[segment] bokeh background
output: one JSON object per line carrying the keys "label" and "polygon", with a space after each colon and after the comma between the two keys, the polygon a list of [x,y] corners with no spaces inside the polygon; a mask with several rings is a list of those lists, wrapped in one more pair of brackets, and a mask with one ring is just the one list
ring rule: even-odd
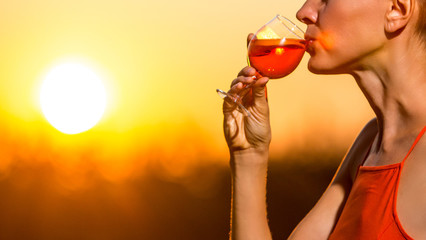
{"label": "bokeh background", "polygon": [[[216,88],[227,89],[239,70],[246,65],[246,36],[280,13],[296,21],[294,15],[304,1],[256,0],[182,0],[178,1],[152,0],[23,0],[9,1],[1,0],[0,8],[0,239],[228,239],[231,183],[228,162],[229,158],[222,132],[221,99],[215,93]],[[313,205],[326,187],[345,152],[362,127],[373,115],[354,81],[349,76],[316,76],[306,71],[306,62],[309,56],[305,56],[299,68],[285,79],[271,81],[268,86],[273,132],[268,189],[268,204],[271,228],[275,238],[284,238]],[[38,101],[40,85],[45,75],[54,65],[65,61],[76,61],[89,66],[101,75],[107,87],[108,105],[104,117],[92,130],[76,135],[66,135],[53,128],[43,117]]]}

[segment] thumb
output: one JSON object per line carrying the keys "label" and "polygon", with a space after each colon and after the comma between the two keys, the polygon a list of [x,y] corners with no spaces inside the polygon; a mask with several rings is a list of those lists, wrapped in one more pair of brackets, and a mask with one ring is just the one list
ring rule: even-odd
{"label": "thumb", "polygon": [[247,37],[247,48],[250,42],[254,36],[253,32],[252,34],[251,32]]}
{"label": "thumb", "polygon": [[254,85],[253,86],[253,97],[255,100],[258,99],[265,99],[266,97],[266,84],[268,83],[269,79],[270,78],[265,77],[261,77],[263,78],[258,79]]}

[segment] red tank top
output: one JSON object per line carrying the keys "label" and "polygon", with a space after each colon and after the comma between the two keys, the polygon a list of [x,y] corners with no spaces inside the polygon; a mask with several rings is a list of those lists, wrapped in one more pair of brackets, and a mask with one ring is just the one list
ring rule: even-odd
{"label": "red tank top", "polygon": [[426,130],[425,126],[418,136],[405,157],[400,163],[382,166],[360,166],[355,180],[350,193],[340,217],[332,233],[329,238],[331,240],[388,240],[413,239],[404,230],[399,220],[396,209],[397,194],[401,170],[405,161]]}

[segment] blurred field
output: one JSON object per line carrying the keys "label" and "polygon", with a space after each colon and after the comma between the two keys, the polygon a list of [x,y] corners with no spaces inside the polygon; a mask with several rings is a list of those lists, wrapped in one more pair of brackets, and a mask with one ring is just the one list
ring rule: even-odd
{"label": "blurred field", "polygon": [[[227,89],[239,70],[246,65],[246,36],[279,13],[293,19],[304,0],[282,2],[278,0],[256,1],[198,1],[192,0],[174,1],[29,0],[3,2],[0,9],[0,53],[0,187],[0,240],[56,240],[199,239],[228,239],[231,185],[227,159],[227,150],[222,131],[221,100],[215,92],[216,88]],[[326,187],[346,149],[357,133],[372,116],[370,108],[352,78],[348,76],[318,76],[307,72],[307,54],[298,69],[284,80],[272,81],[268,84],[268,100],[270,104],[273,135],[268,191],[270,223],[274,238],[284,238],[311,207]],[[55,130],[45,119],[39,105],[39,90],[46,73],[57,64],[71,60],[86,64],[95,70],[105,82],[108,94],[108,105],[104,118],[90,131],[75,135],[65,135]]]}
{"label": "blurred field", "polygon": [[[145,174],[119,182],[111,182],[102,177],[95,167],[85,166],[86,170],[82,177],[86,179],[84,186],[75,189],[67,188],[60,175],[51,162],[31,164],[17,160],[11,165],[8,174],[0,177],[0,239],[100,239],[104,240],[127,239],[206,239],[227,239],[229,230],[230,194],[231,190],[230,173],[226,165],[200,161],[186,176],[174,177],[165,175],[162,165],[150,163]],[[270,225],[275,239],[281,239],[289,234],[292,229],[314,204],[331,179],[343,153],[325,153],[318,152],[305,155],[296,154],[283,159],[271,160],[268,189]]]}

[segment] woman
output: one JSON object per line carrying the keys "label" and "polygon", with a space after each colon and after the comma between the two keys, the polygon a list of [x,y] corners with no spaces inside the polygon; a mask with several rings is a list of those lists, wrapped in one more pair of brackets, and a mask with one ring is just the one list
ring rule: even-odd
{"label": "woman", "polygon": [[[376,115],[375,119],[366,124],[344,158],[331,183],[318,202],[294,230],[288,239],[426,239],[426,137],[422,138],[426,123],[426,25],[425,0],[307,0],[297,14],[297,18],[307,25],[306,38],[308,42],[307,52],[311,55],[308,65],[310,72],[321,74],[351,74],[364,94]],[[232,239],[271,239],[267,219],[265,198],[267,166],[271,133],[269,122],[269,108],[264,94],[268,78],[259,78],[253,86],[253,94],[245,97],[251,101],[244,101],[252,116],[247,119],[233,103],[225,101],[223,108],[224,118],[224,132],[230,151],[230,161],[233,179],[232,227],[231,234]],[[256,70],[246,66],[233,82],[229,93],[236,94],[244,89],[244,85],[252,83]]]}

